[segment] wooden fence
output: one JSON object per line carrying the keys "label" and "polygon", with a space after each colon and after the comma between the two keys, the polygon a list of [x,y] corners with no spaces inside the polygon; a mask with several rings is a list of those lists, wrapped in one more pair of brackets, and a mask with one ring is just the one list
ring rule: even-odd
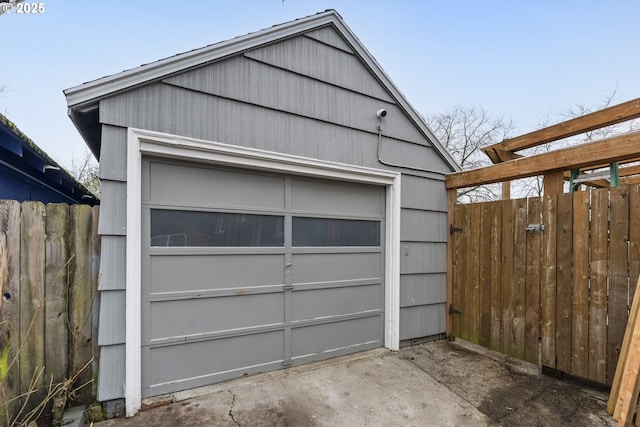
{"label": "wooden fence", "polygon": [[627,321],[629,307],[640,271],[640,184],[620,187],[546,196],[542,198],[510,200],[465,205],[457,204],[453,206],[451,230],[452,275],[451,306],[461,314],[452,314],[452,334],[456,336],[518,358],[545,366],[602,383],[611,384],[614,374]]}
{"label": "wooden fence", "polygon": [[[100,247],[97,231],[98,208],[85,205],[45,204],[37,202],[4,201],[0,202],[0,289],[3,297],[0,303],[0,425],[7,425],[19,414],[21,418],[42,402],[50,399],[49,408],[53,400],[52,392],[64,402],[68,397],[82,403],[95,399],[95,378],[97,374],[97,326],[95,304]],[[69,396],[65,396],[77,387],[82,387]]]}

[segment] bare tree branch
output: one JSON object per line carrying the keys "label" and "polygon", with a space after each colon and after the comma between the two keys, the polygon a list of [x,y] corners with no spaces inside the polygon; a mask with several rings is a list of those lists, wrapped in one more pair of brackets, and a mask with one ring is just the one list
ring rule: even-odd
{"label": "bare tree branch", "polygon": [[[514,127],[511,121],[500,118],[493,118],[483,107],[468,107],[457,105],[446,112],[429,116],[427,120],[432,130],[441,142],[463,169],[474,169],[492,164],[481,149],[485,146],[501,141],[507,137]],[[501,189],[499,185],[490,185],[471,188],[459,192],[459,201],[469,202],[501,199]]]}
{"label": "bare tree branch", "polygon": [[99,176],[99,165],[87,147],[80,159],[72,158],[70,168],[67,170],[74,176],[76,180],[82,184],[92,193],[99,198],[101,194],[101,184]]}

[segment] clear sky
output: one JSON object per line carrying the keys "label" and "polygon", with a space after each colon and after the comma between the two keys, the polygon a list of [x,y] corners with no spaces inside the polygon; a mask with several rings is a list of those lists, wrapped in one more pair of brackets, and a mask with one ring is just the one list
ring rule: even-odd
{"label": "clear sky", "polygon": [[84,143],[67,116],[63,89],[163,58],[329,9],[335,9],[417,110],[424,115],[442,112],[457,104],[484,107],[492,116],[513,119],[517,133],[531,131],[549,115],[554,116],[574,105],[597,106],[615,91],[614,104],[640,97],[640,0],[522,0],[516,1],[410,0],[172,0],[43,0],[44,13],[25,15],[14,13],[0,15],[0,83],[5,89],[0,95],[0,111],[55,159],[67,166],[84,154]]}

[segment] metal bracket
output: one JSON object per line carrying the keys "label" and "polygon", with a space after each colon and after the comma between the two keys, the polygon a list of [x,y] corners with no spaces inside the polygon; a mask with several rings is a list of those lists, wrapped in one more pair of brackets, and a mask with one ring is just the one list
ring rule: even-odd
{"label": "metal bracket", "polygon": [[544,224],[528,224],[525,230],[528,232],[541,232],[545,230],[545,228]]}
{"label": "metal bracket", "polygon": [[610,186],[613,187],[617,187],[620,185],[619,166],[618,162],[614,162],[610,164]]}
{"label": "metal bracket", "polygon": [[459,227],[455,227],[452,225],[450,225],[450,234],[453,234],[455,232],[462,232],[463,230],[463,229]]}
{"label": "metal bracket", "polygon": [[291,366],[293,364],[293,360],[291,359],[287,359],[289,360],[283,360],[282,363],[283,366]]}
{"label": "metal bracket", "polygon": [[450,304],[449,307],[449,313],[450,315],[455,314],[462,314],[462,312],[454,308],[452,304]]}
{"label": "metal bracket", "polygon": [[293,290],[294,288],[294,286],[292,285],[283,285],[283,290]]}
{"label": "metal bracket", "polygon": [[570,175],[570,182],[569,189],[570,187],[570,192],[575,192],[579,188],[579,184],[580,183],[576,182],[579,176],[580,170],[578,169],[572,169]]}

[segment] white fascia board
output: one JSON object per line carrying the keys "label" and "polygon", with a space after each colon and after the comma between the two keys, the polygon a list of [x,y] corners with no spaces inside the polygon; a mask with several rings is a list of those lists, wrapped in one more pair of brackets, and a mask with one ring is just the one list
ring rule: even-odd
{"label": "white fascia board", "polygon": [[141,328],[142,324],[141,311],[141,183],[142,155],[152,155],[283,173],[294,174],[386,186],[385,246],[385,306],[384,347],[394,351],[399,350],[400,324],[400,250],[401,176],[399,172],[375,169],[225,144],[130,128],[128,132],[127,165],[127,216],[126,271],[126,348],[125,416],[132,416],[139,411],[141,404]]}
{"label": "white fascia board", "polygon": [[208,46],[183,53],[151,63],[92,81],[64,90],[68,106],[75,109],[87,104],[94,103],[102,97],[115,93],[189,69],[222,58],[278,40],[293,36],[302,32],[341,20],[338,15],[333,9],[325,12],[296,20]]}

